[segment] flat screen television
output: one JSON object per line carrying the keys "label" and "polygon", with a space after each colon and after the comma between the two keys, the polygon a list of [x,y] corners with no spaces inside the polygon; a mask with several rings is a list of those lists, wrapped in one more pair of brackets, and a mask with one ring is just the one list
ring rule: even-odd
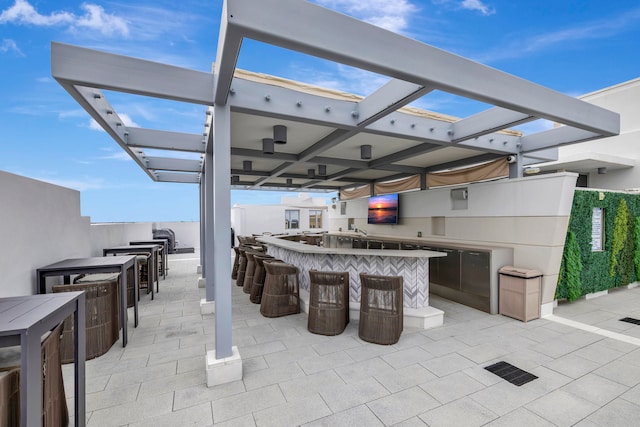
{"label": "flat screen television", "polygon": [[398,194],[394,193],[395,194],[389,194],[370,197],[368,200],[368,224],[397,224],[398,222],[399,211]]}

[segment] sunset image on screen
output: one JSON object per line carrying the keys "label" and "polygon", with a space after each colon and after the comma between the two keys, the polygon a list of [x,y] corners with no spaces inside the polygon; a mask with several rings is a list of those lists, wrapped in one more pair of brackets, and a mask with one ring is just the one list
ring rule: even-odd
{"label": "sunset image on screen", "polygon": [[387,195],[375,196],[370,198],[368,204],[368,224],[397,224],[398,208],[398,194],[389,194]]}

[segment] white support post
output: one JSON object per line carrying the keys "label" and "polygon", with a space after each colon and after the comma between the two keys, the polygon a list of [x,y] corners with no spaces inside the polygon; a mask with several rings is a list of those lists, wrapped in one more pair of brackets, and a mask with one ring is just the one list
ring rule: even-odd
{"label": "white support post", "polygon": [[[212,251],[207,253],[210,258],[212,254],[214,259],[213,270],[208,269],[207,292],[213,287],[216,304],[215,315],[215,350],[207,353],[207,386],[212,386],[242,379],[242,363],[237,347],[232,347],[231,286],[231,274],[230,251],[229,245],[231,228],[230,209],[230,184],[227,173],[221,173],[213,179],[212,193],[213,203],[213,216],[207,212],[208,222],[213,228],[213,234],[207,226],[207,240],[211,239],[213,243]],[[230,156],[230,105],[216,105],[213,110],[213,143],[207,148],[207,162],[210,155],[213,162],[212,169],[220,171],[229,171],[231,167]],[[210,168],[206,168],[207,176]],[[211,183],[208,176],[206,182]]]}

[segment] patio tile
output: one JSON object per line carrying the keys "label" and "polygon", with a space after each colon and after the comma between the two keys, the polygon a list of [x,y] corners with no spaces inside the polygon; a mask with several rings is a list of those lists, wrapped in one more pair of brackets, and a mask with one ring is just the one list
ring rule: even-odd
{"label": "patio tile", "polygon": [[470,347],[468,345],[454,338],[450,337],[428,343],[420,347],[427,351],[435,357],[443,356],[449,354],[463,350]]}
{"label": "patio tile", "polygon": [[539,427],[556,427],[554,424],[535,414],[525,408],[519,408],[501,417],[486,424],[486,427],[511,427],[516,426]]}
{"label": "patio tile", "polygon": [[392,425],[408,419],[436,407],[440,405],[435,399],[419,387],[413,387],[368,403],[367,405],[385,425]]}
{"label": "patio tile", "polygon": [[432,355],[419,347],[409,348],[410,349],[401,350],[381,356],[379,357],[394,368],[397,369],[422,362],[426,362],[434,357]]}
{"label": "patio tile", "polygon": [[107,426],[116,426],[125,425],[158,416],[172,413],[173,393],[165,393],[167,394],[149,397],[141,397],[140,399],[121,405],[93,411],[89,420],[88,427]]}
{"label": "patio tile", "polygon": [[326,405],[319,395],[314,395],[309,397],[285,403],[285,404],[268,408],[254,413],[255,422],[257,427],[293,427],[331,415],[331,411]]}
{"label": "patio tile", "polygon": [[376,376],[374,377],[388,390],[393,393],[427,382],[436,378],[435,375],[430,372],[419,364],[415,364],[394,371],[390,371]]}
{"label": "patio tile", "polygon": [[144,395],[151,396],[192,387],[199,384],[206,384],[206,371],[190,371],[185,373],[143,382],[140,388],[140,393]]}
{"label": "patio tile", "polygon": [[373,378],[368,378],[361,381],[351,383],[336,387],[332,390],[320,393],[322,397],[332,411],[336,413],[370,402],[390,394],[391,393]]}
{"label": "patio tile", "polygon": [[226,397],[243,393],[246,391],[243,381],[235,381],[230,383],[225,384],[214,387],[207,387],[206,383],[202,383],[191,387],[175,391],[174,404],[174,411],[204,403],[208,403]]}
{"label": "patio tile", "polygon": [[509,351],[499,347],[495,344],[491,343],[488,343],[475,346],[459,351],[458,354],[465,357],[470,360],[478,364],[482,364],[500,357],[505,355],[509,353]]}
{"label": "patio tile", "polygon": [[111,376],[106,388],[118,388],[129,385],[150,381],[156,379],[168,377],[175,375],[177,366],[177,362],[171,362],[167,363],[161,364],[134,370],[116,373]]}
{"label": "patio tile", "polygon": [[419,417],[423,420],[431,427],[441,426],[445,427],[454,426],[463,426],[468,427],[481,426],[497,418],[496,414],[470,399],[464,398],[457,400],[428,411]]}
{"label": "patio tile", "polygon": [[300,360],[297,362],[303,371],[308,375],[326,370],[333,369],[354,363],[354,361],[345,351],[340,351],[321,356],[311,357]]}
{"label": "patio tile", "polygon": [[225,421],[278,405],[285,403],[286,401],[277,385],[272,385],[255,390],[250,390],[244,393],[237,394],[212,401],[214,423]]}
{"label": "patio tile", "polygon": [[248,391],[249,390],[258,389],[266,386],[290,380],[294,378],[304,376],[304,372],[299,367],[296,363],[288,363],[253,372],[248,372],[243,376],[243,380]]}
{"label": "patio tile", "polygon": [[526,408],[543,418],[559,426],[571,426],[597,410],[599,406],[572,394],[561,390],[556,390],[526,405]]}
{"label": "patio tile", "polygon": [[215,425],[217,427],[256,427],[254,416],[250,414],[230,420],[222,422],[216,422]]}
{"label": "patio tile", "polygon": [[354,427],[359,426],[375,427],[384,425],[366,405],[362,405],[324,417],[303,425],[305,427],[325,427],[346,426],[350,426]]}
{"label": "patio tile", "polygon": [[566,355],[552,360],[544,364],[544,366],[557,372],[575,379],[580,377],[600,367],[601,364],[594,362],[572,354],[568,354]]}
{"label": "patio tile", "polygon": [[200,426],[205,427],[213,424],[213,417],[210,403],[203,403],[203,404],[151,418],[129,424],[129,427],[174,427],[179,425],[183,426],[198,427]]}
{"label": "patio tile", "polygon": [[304,376],[287,381],[278,383],[287,401],[291,401],[321,393],[329,393],[337,387],[344,385],[342,379],[333,371],[324,371],[316,374]]}
{"label": "patio tile", "polygon": [[341,351],[352,348],[361,346],[362,345],[357,339],[350,335],[341,335],[337,336],[334,336],[329,340],[325,342],[325,341],[319,344],[315,344],[311,346],[319,355],[325,355]]}
{"label": "patio tile", "polygon": [[242,358],[250,358],[260,356],[285,350],[286,348],[281,341],[272,341],[274,342],[261,343],[253,345],[243,346],[239,347],[239,351]]}
{"label": "patio tile", "polygon": [[626,363],[615,361],[602,366],[594,371],[593,373],[629,387],[633,387],[640,383],[640,367]]}
{"label": "patio tile", "polygon": [[561,390],[575,395],[581,398],[600,406],[604,405],[616,398],[628,390],[628,387],[622,385],[595,374],[588,374],[562,387]]}
{"label": "patio tile", "polygon": [[579,356],[597,363],[603,364],[608,363],[617,359],[621,357],[624,353],[609,347],[598,342],[599,343],[592,344],[577,350],[572,354]]}
{"label": "patio tile", "polygon": [[[98,410],[116,406],[135,401],[138,396],[140,388],[139,384],[132,385],[120,388],[86,394],[86,408],[87,412],[92,412]],[[71,397],[67,396],[67,398],[73,402]]]}
{"label": "patio tile", "polygon": [[450,374],[476,365],[474,362],[456,353],[454,354],[432,359],[422,363],[421,364],[430,371],[439,377],[442,377]]}
{"label": "patio tile", "polygon": [[285,350],[273,353],[266,354],[264,357],[265,360],[270,367],[274,367],[279,365],[291,363],[298,361],[301,361],[307,358],[315,357],[319,354],[311,347],[309,346],[307,347],[299,347]]}
{"label": "patio tile", "polygon": [[517,387],[505,381],[501,382],[473,393],[469,397],[496,414],[501,416],[521,407],[535,399],[535,395],[527,390],[522,388],[527,386]]}
{"label": "patio tile", "polygon": [[457,372],[447,376],[429,381],[420,385],[420,387],[443,404],[451,402],[485,388],[485,385],[477,381],[463,372]]}
{"label": "patio tile", "polygon": [[623,399],[616,399],[587,417],[587,421],[592,422],[599,426],[616,426],[623,427],[637,425],[638,421],[640,418],[640,407]]}
{"label": "patio tile", "polygon": [[393,371],[392,367],[380,358],[375,358],[357,362],[334,369],[342,378],[347,383],[359,381],[375,375],[384,374],[384,373]]}

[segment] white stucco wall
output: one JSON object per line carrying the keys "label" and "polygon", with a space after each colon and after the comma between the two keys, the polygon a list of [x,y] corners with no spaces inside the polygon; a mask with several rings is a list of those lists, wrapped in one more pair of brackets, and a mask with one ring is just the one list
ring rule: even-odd
{"label": "white stucco wall", "polygon": [[620,169],[609,169],[606,174],[589,173],[589,187],[606,189],[623,190],[640,187],[640,78],[639,78],[591,93],[580,97],[581,99],[610,110],[620,113],[620,134],[612,137],[565,146],[559,148],[558,160],[561,161],[581,153],[590,153],[610,155],[624,158],[635,162],[635,167]]}
{"label": "white stucco wall", "polygon": [[80,193],[77,191],[24,177],[0,171],[0,234],[2,241],[0,245],[0,269],[2,276],[0,283],[0,297],[35,294],[35,269],[68,258],[74,258],[91,256],[89,218],[80,216]]}
{"label": "white stucco wall", "polygon": [[157,229],[168,228],[174,231],[178,246],[188,247],[192,247],[199,251],[200,247],[200,223],[197,221],[183,221],[179,222],[158,222],[152,223],[152,229]]}
{"label": "white stucco wall", "polygon": [[91,226],[91,256],[103,256],[103,249],[116,246],[127,245],[130,241],[137,240],[146,240],[152,238],[151,223],[93,223]]}

